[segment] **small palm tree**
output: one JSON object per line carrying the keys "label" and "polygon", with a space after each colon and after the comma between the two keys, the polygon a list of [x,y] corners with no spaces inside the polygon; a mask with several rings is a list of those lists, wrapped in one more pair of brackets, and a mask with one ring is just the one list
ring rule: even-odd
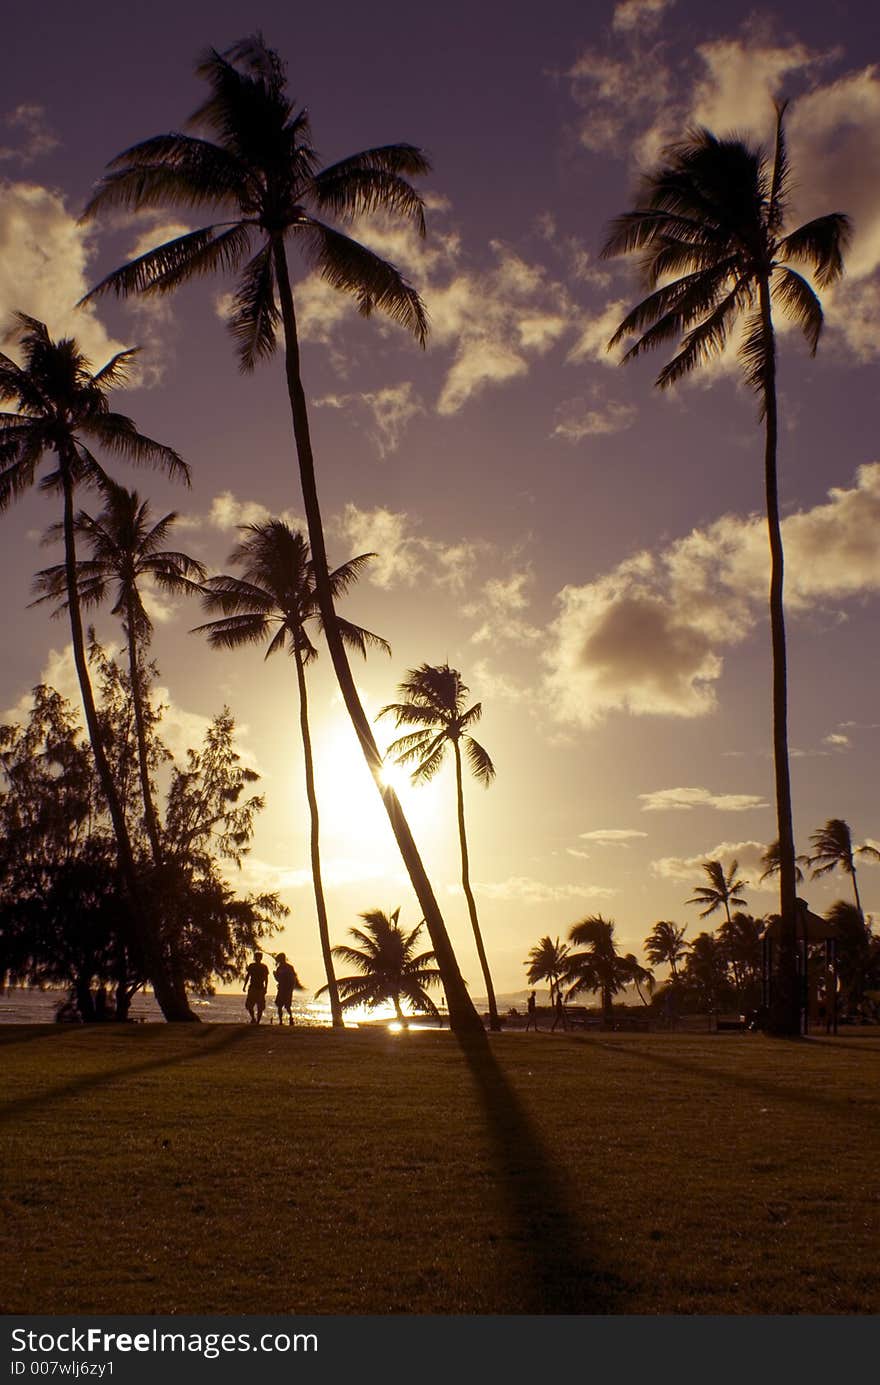
{"label": "small palm tree", "polygon": [[[112,614],[120,618],[126,637],[144,819],[154,861],[158,866],[162,859],[161,832],[153,797],[147,741],[143,659],[154,629],[143,600],[141,583],[151,581],[166,594],[177,595],[196,590],[207,574],[203,565],[185,553],[163,548],[178,516],[172,511],[154,523],[149,501],[142,501],[137,493],[110,482],[104,486],[105,506],[96,518],[81,510],[75,519],[75,532],[91,555],[76,562],[78,599],[82,608],[101,605],[112,587]],[[65,564],[41,570],[35,577],[36,605],[50,601],[59,603],[56,614],[67,609]],[[49,542],[62,538],[62,526],[54,525],[46,535]]]}
{"label": "small palm tree", "polygon": [[[306,539],[281,520],[274,519],[260,524],[240,526],[246,536],[230,555],[230,562],[243,568],[243,576],[218,575],[204,584],[203,599],[206,609],[225,613],[195,630],[205,634],[212,647],[233,649],[269,640],[265,658],[286,647],[295,663],[306,789],[311,825],[310,840],[311,866],[319,931],[334,1028],[345,1025],[332,962],[327,914],[321,874],[319,816],[310,733],[305,669],[318,655],[309,633],[310,624],[322,625],[312,564]],[[376,634],[336,616],[343,640],[365,657],[368,645],[382,649],[390,655],[390,646]],[[333,596],[338,599],[354,582],[373,554],[365,554],[348,561],[329,575]]]}
{"label": "small palm tree", "polygon": [[562,983],[567,974],[567,961],[571,951],[567,944],[561,944],[558,936],[555,941],[544,935],[530,951],[527,959],[524,964],[527,968],[527,980],[532,986],[547,980],[550,986],[550,1003],[554,1004],[556,994],[560,992]]}
{"label": "small palm tree", "polygon": [[22,313],[15,314],[14,327],[23,358],[22,365],[0,352],[0,402],[13,405],[15,411],[0,413],[0,512],[34,485],[40,465],[45,457],[54,456],[53,466],[41,481],[41,488],[61,495],[63,510],[64,567],[73,656],[99,782],[110,813],[119,856],[120,868],[131,907],[131,923],[146,971],[166,1019],[196,1019],[182,991],[175,989],[168,977],[155,929],[141,900],[132,845],[123,807],[104,748],[88,669],[77,580],[75,493],[79,486],[107,485],[108,477],[91,449],[97,447],[136,463],[159,467],[171,476],[188,482],[188,468],[175,451],[140,433],[131,419],[110,409],[109,389],[124,383],[134,350],[121,351],[96,372],[71,337],[53,341],[44,323]]}
{"label": "small palm tree", "polygon": [[808,860],[812,870],[812,878],[819,878],[832,872],[838,867],[852,878],[856,907],[860,914],[864,918],[858,887],[855,859],[856,854],[875,859],[880,859],[880,851],[867,844],[854,848],[850,827],[844,820],[830,819],[823,827],[812,834],[810,839],[814,850]]}
{"label": "small palm tree", "polygon": [[463,683],[460,672],[447,666],[423,665],[410,671],[397,690],[405,701],[383,707],[377,716],[394,715],[396,727],[407,726],[419,728],[393,741],[387,751],[400,765],[417,761],[411,776],[413,783],[428,782],[440,768],[447,748],[452,747],[455,766],[462,883],[486,988],[491,1031],[501,1030],[493,983],[479,924],[476,905],[469,878],[469,861],[464,812],[462,757],[463,745],[472,775],[486,788],[495,778],[495,769],[488,752],[467,732],[481,717],[482,708],[479,702],[466,709],[469,688]]}
{"label": "small palm tree", "polygon": [[646,957],[654,965],[668,965],[673,979],[677,978],[677,964],[687,954],[688,945],[684,940],[687,926],[679,927],[673,922],[662,920],[655,923],[644,944]]}
{"label": "small palm tree", "polygon": [[709,885],[696,887],[694,896],[686,902],[705,906],[700,913],[699,918],[706,918],[723,906],[728,923],[731,918],[731,907],[746,907],[746,901],[740,893],[749,882],[736,879],[739,863],[734,858],[726,875],[721,862],[714,860],[704,862],[702,867],[708,877]]}
{"label": "small palm tree", "polygon": [[619,955],[614,938],[614,923],[597,914],[586,918],[572,926],[569,935],[571,943],[585,950],[570,953],[567,960],[568,999],[583,991],[600,992],[603,1012],[603,1022],[606,1027],[613,1026],[613,996],[629,985],[653,979],[649,971],[641,966],[632,954]]}
{"label": "small palm tree", "polygon": [[741,1000],[745,1000],[750,992],[756,999],[760,982],[762,959],[762,942],[765,926],[763,921],[738,910],[729,921],[725,920],[718,929],[717,938],[732,971],[735,989]]}
{"label": "small palm tree", "polygon": [[683,979],[688,986],[692,987],[711,1013],[717,1010],[729,987],[728,972],[728,959],[722,943],[714,935],[704,932],[693,938],[683,971]]}
{"label": "small palm tree", "polygon": [[841,212],[819,217],[788,233],[784,229],[790,180],[782,106],[778,106],[773,158],[735,137],[720,138],[704,128],[690,131],[684,141],[665,150],[663,163],[643,179],[636,208],[614,220],[602,253],[607,257],[639,252],[648,294],[622,321],[609,346],[635,334],[636,340],[623,358],[631,362],[646,351],[678,340],[678,349],[655,382],[665,389],[722,352],[737,321],[745,315],[745,332],[739,354],[747,383],[758,394],[765,428],[764,472],[771,561],[770,606],[773,676],[772,710],[782,929],[780,967],[780,1012],[774,1023],[782,1032],[799,1032],[799,1009],[796,966],[796,878],[787,727],[788,709],[783,587],[783,557],[777,465],[777,413],[775,304],[800,327],[815,354],[823,324],[822,306],[812,286],[791,265],[807,266],[822,289],[840,277],[851,225]]}
{"label": "small palm tree", "polygon": [[[332,953],[338,960],[354,967],[359,974],[337,979],[343,1008],[363,1006],[374,1008],[388,1001],[392,1002],[398,1022],[406,1023],[400,1000],[408,1001],[413,1010],[439,1017],[439,1012],[427,990],[440,982],[441,974],[433,964],[437,959],[431,950],[417,955],[415,951],[424,924],[423,920],[407,934],[399,927],[399,907],[389,916],[376,909],[358,915],[365,923],[365,929],[351,928],[348,933],[361,947],[335,946]],[[318,996],[329,988],[322,986]]]}
{"label": "small palm tree", "polygon": [[229,324],[244,372],[274,353],[280,325],[284,339],[287,388],[321,618],[340,692],[382,800],[424,916],[443,975],[452,1028],[482,1034],[482,1025],[467,994],[438,904],[397,796],[382,779],[383,762],[355,684],[333,603],[301,367],[295,305],[287,257],[290,242],[330,285],[353,296],[363,316],[378,309],[411,331],[423,345],[427,331],[426,312],[417,292],[393,265],[326,220],[328,216],[346,225],[377,210],[410,220],[424,234],[424,205],[408,179],[430,171],[426,155],[410,144],[396,144],[363,150],[321,170],[312,142],[308,115],[291,101],[283,60],[257,34],[234,44],[225,54],[209,49],[196,66],[211,92],[188,122],[199,134],[168,133],[142,142],[117,157],[86,208],[86,217],[117,209],[215,208],[220,220],[158,246],[108,275],[92,292],[167,293],[193,278],[221,271],[240,272]]}
{"label": "small palm tree", "polygon": [[[761,858],[761,863],[764,868],[759,878],[761,883],[780,872],[780,856],[778,839],[768,845]],[[802,855],[795,855],[795,879],[797,884],[801,884],[804,878],[802,866],[809,865],[809,857]]]}

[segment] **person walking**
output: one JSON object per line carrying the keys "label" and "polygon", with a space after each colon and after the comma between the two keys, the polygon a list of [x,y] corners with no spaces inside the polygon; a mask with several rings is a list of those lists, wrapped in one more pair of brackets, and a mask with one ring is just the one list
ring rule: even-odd
{"label": "person walking", "polygon": [[254,959],[247,968],[245,976],[245,1005],[250,1017],[250,1024],[260,1024],[265,1007],[269,975],[268,968],[262,960],[263,953],[257,949],[254,953]]}
{"label": "person walking", "polygon": [[276,965],[274,976],[277,985],[276,1004],[278,1012],[278,1019],[279,1025],[283,1025],[283,1010],[287,1010],[289,1025],[293,1026],[292,1009],[293,990],[301,988],[294,968],[286,959],[285,953],[279,952],[276,956]]}
{"label": "person walking", "polygon": [[537,1033],[538,1026],[537,1023],[536,994],[533,990],[529,993],[527,1005],[527,1015],[526,1032],[532,1026]]}

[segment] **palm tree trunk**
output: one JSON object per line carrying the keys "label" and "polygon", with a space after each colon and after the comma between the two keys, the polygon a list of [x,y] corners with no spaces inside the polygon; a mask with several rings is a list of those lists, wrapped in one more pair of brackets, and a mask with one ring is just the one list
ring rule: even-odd
{"label": "palm tree trunk", "polygon": [[859,892],[857,883],[856,870],[854,863],[852,865],[851,872],[854,890],[856,906],[863,923],[864,923],[864,913],[861,904]]}
{"label": "palm tree trunk", "polygon": [[316,594],[325,635],[341,694],[367,763],[383,801],[395,837],[427,925],[447,999],[451,1028],[459,1033],[482,1034],[482,1024],[467,993],[438,904],[402,808],[392,788],[382,782],[382,759],[358,694],[340,634],[333,603],[314,468],[306,403],[300,372],[300,362],[294,305],[283,239],[280,235],[273,237],[272,246],[285,338],[285,368],[315,580]]}
{"label": "palm tree trunk", "polygon": [[158,868],[162,861],[162,853],[157,816],[151,790],[147,752],[143,700],[143,687],[134,628],[134,618],[133,603],[129,597],[127,604],[126,623],[131,691],[138,752],[138,762],[145,823],[154,863]]}
{"label": "palm tree trunk", "polygon": [[778,424],[776,390],[775,342],[771,311],[769,281],[765,276],[759,283],[760,308],[765,342],[764,412],[765,416],[765,485],[769,541],[771,554],[770,613],[772,653],[772,709],[774,762],[780,873],[780,936],[776,1002],[770,1023],[776,1032],[793,1035],[800,1032],[800,999],[798,991],[796,923],[796,868],[788,745],[787,669],[783,595],[784,577],[784,559],[779,507],[777,461]]}
{"label": "palm tree trunk", "polygon": [[198,1021],[185,998],[178,995],[166,972],[158,937],[147,920],[140,895],[133,853],[125,816],[103,745],[85,651],[76,572],[73,490],[70,459],[59,453],[64,503],[64,535],[67,594],[73,652],[87,727],[99,781],[110,815],[116,841],[120,868],[131,911],[130,918],[134,938],[164,1017],[170,1021]]}
{"label": "palm tree trunk", "polygon": [[457,739],[453,741],[456,774],[457,806],[461,859],[462,884],[467,903],[479,959],[486,987],[491,1031],[500,1033],[501,1027],[498,1015],[495,993],[479,925],[475,900],[471,888],[469,876],[469,859],[465,825],[461,756],[459,743]]}
{"label": "palm tree trunk", "polygon": [[310,731],[308,719],[307,689],[301,651],[297,643],[294,650],[299,696],[300,723],[303,747],[306,791],[310,814],[310,843],[311,865],[320,940],[330,1002],[333,1028],[344,1028],[344,1019],[333,964],[326,907],[321,874],[319,843],[319,813],[315,785]]}

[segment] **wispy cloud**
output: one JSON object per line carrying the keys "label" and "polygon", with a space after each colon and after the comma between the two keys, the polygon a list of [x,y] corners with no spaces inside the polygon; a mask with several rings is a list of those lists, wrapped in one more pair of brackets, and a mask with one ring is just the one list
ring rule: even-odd
{"label": "wispy cloud", "polygon": [[716,794],[703,787],[678,787],[643,793],[638,796],[643,805],[643,811],[692,811],[697,808],[710,808],[723,812],[741,812],[768,807],[768,803],[762,796],[751,794]]}

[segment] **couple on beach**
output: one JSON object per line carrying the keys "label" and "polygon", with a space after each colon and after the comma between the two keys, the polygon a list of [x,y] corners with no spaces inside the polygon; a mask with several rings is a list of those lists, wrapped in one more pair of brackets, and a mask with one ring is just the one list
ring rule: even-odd
{"label": "couple on beach", "polygon": [[[263,953],[257,949],[254,954],[254,959],[247,968],[245,976],[245,1005],[250,1017],[250,1023],[259,1024],[265,1009],[269,975],[268,966],[262,961]],[[301,988],[294,968],[286,959],[285,952],[270,954],[276,962],[274,977],[277,987],[276,1002],[279,1024],[283,1024],[283,1012],[287,1010],[289,1025],[293,1026],[292,1007],[293,990]]]}

